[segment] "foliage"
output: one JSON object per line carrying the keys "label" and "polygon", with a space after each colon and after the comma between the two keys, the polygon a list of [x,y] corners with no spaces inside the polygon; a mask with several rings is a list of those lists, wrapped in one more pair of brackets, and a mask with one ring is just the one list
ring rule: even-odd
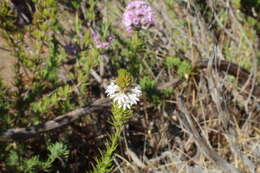
{"label": "foliage", "polygon": [[171,57],[167,57],[165,60],[165,65],[169,68],[176,68],[177,74],[180,78],[182,78],[186,76],[186,75],[190,75],[191,73],[192,68],[190,63],[184,60],[179,59],[181,58]]}
{"label": "foliage", "polygon": [[43,161],[39,159],[41,158],[37,155],[35,155],[30,158],[24,158],[18,155],[18,153],[14,150],[11,151],[7,162],[7,167],[8,165],[11,169],[14,168],[13,170],[17,172],[17,171],[22,172],[28,173],[32,173],[41,171],[50,172],[53,162],[57,159],[59,159],[61,161],[68,158],[69,152],[66,146],[62,143],[56,142],[58,143],[52,144],[51,143],[48,147],[49,154],[47,160]]}
{"label": "foliage", "polygon": [[[111,172],[113,168],[113,167],[112,163],[114,158],[113,154],[116,150],[117,146],[120,141],[120,137],[123,129],[123,125],[126,124],[131,115],[131,110],[122,108],[118,104],[114,102],[112,106],[111,111],[113,115],[111,124],[114,128],[114,133],[113,131],[112,135],[107,135],[110,137],[109,138],[105,145],[105,151],[100,151],[101,155],[101,157],[96,159],[96,166],[94,166],[94,168],[93,173],[104,173]],[[117,85],[119,86],[121,90],[123,90],[132,85],[132,77],[130,73],[123,69],[118,70],[118,76],[116,80]]]}
{"label": "foliage", "polygon": [[[253,95],[254,89],[250,89],[250,95],[245,97],[247,89],[257,84],[260,78],[259,72],[260,54],[258,50],[260,29],[259,16],[259,0],[238,0],[224,1],[182,0],[148,1],[156,15],[154,25],[128,33],[122,25],[122,14],[129,1],[65,0],[0,0],[0,134],[10,128],[28,127],[46,122],[105,97],[106,86],[113,80],[120,87],[120,91],[126,92],[136,83],[140,85],[143,93],[137,105],[126,110],[113,102],[110,112],[105,108],[83,117],[66,127],[43,133],[22,141],[4,141],[0,136],[0,172],[92,172],[97,173],[116,172],[118,168],[123,172],[179,172],[183,169],[192,172],[192,168],[203,168],[200,172],[211,172],[205,169],[220,168],[206,157],[180,122],[183,115],[178,108],[176,96],[183,96],[186,100],[186,106],[202,136],[207,139],[206,143],[224,159],[244,172],[250,172],[250,165],[260,165],[259,157],[259,99]],[[230,77],[227,70],[222,73],[215,72],[209,73],[210,68],[194,73],[193,68],[199,60],[214,58],[230,61],[249,70],[254,83],[249,85],[240,84],[240,79]],[[110,44],[107,48],[98,48],[92,33],[97,33],[101,40]],[[227,115],[230,129],[235,129],[234,135],[223,127],[223,115]],[[12,70],[12,74],[4,74],[6,67]],[[110,36],[114,38],[112,42],[107,42]],[[244,164],[245,157],[250,158]],[[15,60],[8,65],[11,58]]]}

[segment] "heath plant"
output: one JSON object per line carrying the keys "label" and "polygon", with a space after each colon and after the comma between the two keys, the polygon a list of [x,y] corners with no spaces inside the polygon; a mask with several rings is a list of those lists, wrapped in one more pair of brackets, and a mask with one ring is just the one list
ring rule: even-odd
{"label": "heath plant", "polygon": [[133,173],[152,172],[156,173],[185,172],[216,172],[255,173],[260,171],[260,127],[259,122],[260,88],[259,81],[260,77],[259,28],[259,1],[233,0],[204,1],[200,0],[62,0],[0,0],[0,172],[32,173],[37,172],[82,172],[105,173],[114,172]]}
{"label": "heath plant", "polygon": [[140,98],[141,94],[141,90],[140,86],[134,84],[133,78],[131,74],[125,70],[123,69],[118,71],[118,76],[116,80],[111,82],[111,83],[106,90],[107,96],[113,101],[111,110],[112,114],[112,119],[111,124],[114,128],[114,133],[110,134],[108,140],[105,145],[105,151],[101,151],[101,158],[96,158],[96,165],[93,171],[95,173],[105,173],[113,171],[113,164],[112,164],[114,157],[114,153],[116,150],[121,138],[121,135],[125,125],[132,114],[132,106],[138,102]]}

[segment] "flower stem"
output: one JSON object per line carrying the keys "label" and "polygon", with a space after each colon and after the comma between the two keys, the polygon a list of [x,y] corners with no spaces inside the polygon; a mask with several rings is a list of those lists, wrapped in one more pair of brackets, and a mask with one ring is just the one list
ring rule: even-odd
{"label": "flower stem", "polygon": [[128,119],[131,114],[131,111],[129,110],[125,110],[121,108],[116,104],[113,104],[112,109],[113,116],[112,119],[112,124],[114,128],[115,132],[111,135],[109,135],[109,139],[106,143],[106,148],[104,152],[101,152],[101,157],[100,159],[96,159],[97,164],[93,171],[93,173],[107,173],[112,171],[113,167],[112,163],[113,161],[113,154],[115,151],[119,142],[121,134],[122,133],[124,124],[127,123]]}

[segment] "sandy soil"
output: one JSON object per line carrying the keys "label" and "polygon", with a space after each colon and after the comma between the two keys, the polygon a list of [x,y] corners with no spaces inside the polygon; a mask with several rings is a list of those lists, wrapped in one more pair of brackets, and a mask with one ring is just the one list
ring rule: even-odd
{"label": "sandy soil", "polygon": [[14,72],[13,67],[14,69],[15,58],[11,56],[11,52],[9,51],[8,50],[8,45],[4,39],[0,36],[0,78],[3,79],[4,83],[8,85],[8,86],[12,86],[14,76]]}

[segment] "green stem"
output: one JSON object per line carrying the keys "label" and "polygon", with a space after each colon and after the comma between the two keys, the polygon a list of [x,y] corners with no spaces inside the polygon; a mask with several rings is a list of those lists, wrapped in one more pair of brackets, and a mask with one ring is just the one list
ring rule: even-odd
{"label": "green stem", "polygon": [[97,164],[93,171],[93,173],[107,173],[112,171],[113,167],[112,163],[113,161],[113,154],[115,151],[117,147],[118,143],[120,139],[121,133],[122,133],[124,124],[126,123],[130,114],[130,111],[128,110],[124,110],[116,105],[113,105],[112,110],[113,115],[112,122],[113,127],[114,125],[115,131],[112,135],[109,136],[109,140],[106,144],[106,151],[102,152],[101,153],[101,157],[100,159],[96,159]]}

